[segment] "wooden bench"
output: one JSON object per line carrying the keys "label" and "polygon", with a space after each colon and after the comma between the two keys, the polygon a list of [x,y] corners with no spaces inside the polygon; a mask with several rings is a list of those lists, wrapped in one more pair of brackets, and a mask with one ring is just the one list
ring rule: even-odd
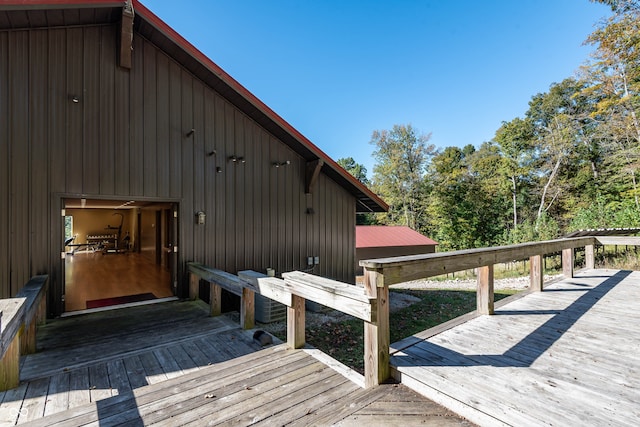
{"label": "wooden bench", "polygon": [[43,275],[33,277],[14,298],[0,300],[0,392],[19,386],[19,373],[20,355],[31,353],[36,351],[36,341],[37,325],[43,323],[46,318],[46,300],[48,276]]}

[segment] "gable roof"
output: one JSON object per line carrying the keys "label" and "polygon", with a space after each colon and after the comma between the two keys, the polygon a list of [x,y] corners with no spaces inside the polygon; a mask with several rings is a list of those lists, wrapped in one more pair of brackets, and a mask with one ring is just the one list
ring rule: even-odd
{"label": "gable roof", "polygon": [[356,226],[356,248],[385,247],[423,246],[430,245],[437,245],[438,243],[431,239],[405,226]]}
{"label": "gable roof", "polygon": [[[277,114],[147,8],[138,0],[131,0],[135,14],[134,23],[134,32],[150,41],[204,82],[219,93],[272,134],[283,142],[309,163],[319,160],[323,162],[321,171],[344,188],[356,198],[356,212],[384,212],[388,210],[388,205],[292,126]],[[75,25],[89,25],[120,22],[125,1],[121,0],[4,0],[0,5],[0,29],[45,28]]]}

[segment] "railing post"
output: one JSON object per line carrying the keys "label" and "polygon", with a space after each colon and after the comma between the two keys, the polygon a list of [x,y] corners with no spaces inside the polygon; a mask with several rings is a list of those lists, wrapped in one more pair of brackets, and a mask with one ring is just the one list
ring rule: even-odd
{"label": "railing post", "polygon": [[543,290],[544,278],[544,270],[543,255],[537,255],[530,257],[530,291],[540,292]]}
{"label": "railing post", "polygon": [[198,298],[199,294],[199,285],[200,277],[193,273],[190,273],[189,288],[189,299],[191,300],[195,300]]}
{"label": "railing post", "polygon": [[9,342],[7,344],[2,354],[0,354],[0,392],[12,389],[18,387],[19,383],[20,348],[20,339],[17,333],[14,338]]}
{"label": "railing post", "polygon": [[218,316],[222,314],[222,288],[218,285],[212,282],[209,282],[210,290],[210,315],[213,317]]}
{"label": "railing post", "polygon": [[255,324],[255,293],[252,289],[244,288],[243,287],[242,292],[240,314],[240,321],[242,329],[252,329]]}
{"label": "railing post", "polygon": [[588,269],[594,269],[595,267],[595,244],[585,245],[585,268]]}
{"label": "railing post", "polygon": [[296,295],[292,295],[292,302],[290,307],[287,307],[287,342],[289,347],[295,349],[302,348],[305,344],[305,298]]}
{"label": "railing post", "polygon": [[477,310],[479,314],[488,315],[494,314],[494,265],[488,265],[486,266],[482,266],[478,268],[477,283]]}
{"label": "railing post", "polygon": [[376,297],[376,310],[375,323],[364,322],[364,348],[365,387],[370,388],[380,384],[390,377],[389,363],[390,359],[389,350],[390,342],[389,319],[389,291],[388,286],[384,282],[384,274],[383,269],[370,269],[365,266],[364,273],[365,292],[368,296]]}
{"label": "railing post", "polygon": [[0,393],[18,387],[19,383],[20,361],[20,337],[24,319],[26,312],[25,302],[20,298],[14,299],[0,299],[0,310],[3,314],[2,319],[2,329],[0,329]]}
{"label": "railing post", "polygon": [[573,273],[574,269],[574,255],[573,248],[566,248],[568,249],[563,249],[562,254],[562,262],[563,274],[565,278],[570,278],[574,277]]}

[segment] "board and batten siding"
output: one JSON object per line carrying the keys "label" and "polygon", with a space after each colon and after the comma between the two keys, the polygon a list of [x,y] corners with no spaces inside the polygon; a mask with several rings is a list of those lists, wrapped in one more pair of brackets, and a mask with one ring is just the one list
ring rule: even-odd
{"label": "board and batten siding", "polygon": [[[280,272],[306,268],[306,256],[320,256],[320,262],[313,273],[352,283],[354,279],[355,235],[355,197],[324,174],[320,174],[310,201],[305,195],[305,160],[150,42],[135,33],[131,71],[116,66],[117,24],[49,29],[0,31],[0,244],[0,298],[13,296],[33,274],[51,274],[50,315],[62,313],[62,200],[66,196],[131,200],[170,201],[179,203],[179,267],[187,261],[201,262],[230,272],[271,267]],[[200,210],[206,213],[206,225],[197,225],[194,215]],[[229,161],[230,156],[244,157],[245,163]],[[291,164],[277,168],[272,163],[287,161]],[[315,213],[306,213],[309,201]]]}

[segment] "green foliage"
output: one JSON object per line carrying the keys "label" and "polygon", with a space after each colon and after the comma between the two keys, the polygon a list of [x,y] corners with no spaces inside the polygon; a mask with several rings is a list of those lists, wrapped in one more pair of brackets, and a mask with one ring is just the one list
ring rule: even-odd
{"label": "green foliage", "polygon": [[351,156],[347,158],[341,158],[337,160],[337,163],[357,179],[362,183],[368,186],[370,183],[367,177],[367,170],[365,166],[356,162]]}
{"label": "green foliage", "polygon": [[625,13],[640,12],[640,3],[636,0],[590,0],[593,2],[601,3],[610,6],[613,12],[618,13]]}
{"label": "green foliage", "polygon": [[613,220],[611,213],[607,208],[603,198],[599,197],[595,202],[585,207],[578,208],[571,221],[569,227],[569,231],[573,231],[605,228],[609,227]]}
{"label": "green foliage", "polygon": [[424,216],[421,209],[425,192],[423,187],[424,173],[429,159],[435,152],[435,146],[427,144],[431,135],[421,134],[410,125],[395,125],[391,130],[373,131],[370,143],[376,147],[373,154],[377,162],[374,167],[372,183],[372,189],[384,199],[390,207],[388,213],[383,215],[381,219],[383,223],[405,225],[418,230],[424,221]]}
{"label": "green foliage", "polygon": [[372,187],[390,206],[390,212],[377,218],[382,224],[406,224],[439,242],[439,250],[450,250],[557,238],[573,230],[612,227],[640,227],[640,2],[636,0],[598,0],[612,8],[614,16],[599,25],[586,42],[595,48],[592,57],[582,68],[579,75],[550,85],[548,91],[533,95],[524,116],[503,122],[492,141],[484,142],[477,150],[472,146],[443,148],[438,152],[428,144],[429,136],[420,135],[409,125],[397,125],[390,131],[375,131],[370,142],[376,146]]}
{"label": "green foliage", "polygon": [[515,244],[536,241],[543,241],[556,239],[560,237],[560,229],[557,221],[545,214],[542,215],[542,216],[534,221],[528,219],[514,228],[506,232],[503,238],[504,240],[504,244]]}
{"label": "green foliage", "polygon": [[629,200],[607,202],[604,197],[598,197],[594,203],[588,206],[577,209],[575,214],[570,223],[569,227],[569,231],[573,231],[589,229],[612,228],[629,228],[640,227],[640,211],[633,201]]}

